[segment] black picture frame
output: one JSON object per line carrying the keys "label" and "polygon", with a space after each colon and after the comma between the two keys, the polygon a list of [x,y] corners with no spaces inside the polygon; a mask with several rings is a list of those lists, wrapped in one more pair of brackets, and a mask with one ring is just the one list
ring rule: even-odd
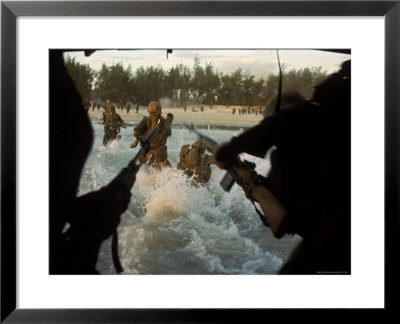
{"label": "black picture frame", "polygon": [[[243,315],[255,321],[267,320],[267,311],[274,312],[279,310],[257,309],[212,309],[47,309],[16,309],[17,298],[16,285],[16,213],[17,209],[16,164],[16,57],[17,53],[16,46],[17,36],[16,21],[19,16],[379,16],[385,18],[385,257],[385,310],[395,309],[397,305],[392,293],[397,292],[399,280],[392,259],[398,255],[399,237],[399,149],[400,65],[400,0],[394,1],[154,1],[100,1],[74,2],[54,1],[5,1],[1,3],[1,322],[10,323],[87,323],[92,322],[112,323],[177,322],[182,323],[215,322],[235,322]],[[297,310],[297,320],[307,312]]]}

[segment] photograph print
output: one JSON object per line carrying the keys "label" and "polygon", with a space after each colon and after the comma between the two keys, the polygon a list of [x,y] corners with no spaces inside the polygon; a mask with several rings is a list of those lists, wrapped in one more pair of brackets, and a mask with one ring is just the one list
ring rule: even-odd
{"label": "photograph print", "polygon": [[346,49],[171,49],[49,49],[50,83],[50,157],[49,274],[166,275],[269,275],[292,274],[351,275],[351,51]]}

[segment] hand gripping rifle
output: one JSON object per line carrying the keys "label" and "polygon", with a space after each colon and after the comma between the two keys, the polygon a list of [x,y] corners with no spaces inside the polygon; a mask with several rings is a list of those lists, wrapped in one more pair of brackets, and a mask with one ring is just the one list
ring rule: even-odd
{"label": "hand gripping rifle", "polygon": [[[235,182],[240,186],[246,190],[248,188],[248,184],[246,180],[241,177],[236,171],[234,167],[239,168],[243,168],[250,172],[252,178],[256,181],[259,176],[255,170],[256,165],[252,162],[245,160],[240,159],[240,157],[236,155],[234,159],[228,167],[226,168],[227,172],[224,176],[220,182],[221,187],[226,191],[229,192]],[[215,156],[216,151],[219,144],[209,137],[202,134],[195,130],[193,124],[189,125],[191,126],[186,125],[186,127],[197,135],[201,143],[203,143],[210,152]],[[267,227],[270,227],[265,216],[262,214],[256,206],[254,201],[255,201],[250,192],[249,191],[248,197],[252,203],[263,224]]]}
{"label": "hand gripping rifle", "polygon": [[[142,154],[146,154],[150,148],[150,143],[159,130],[158,124],[156,125],[142,143],[142,145],[140,149],[133,159],[129,163],[117,176],[113,181],[117,181],[129,189],[132,188],[135,181],[137,172],[138,172],[141,164],[137,162]],[[112,257],[113,263],[117,273],[122,273],[123,269],[120,262],[118,252],[118,234],[115,228],[112,235]]]}

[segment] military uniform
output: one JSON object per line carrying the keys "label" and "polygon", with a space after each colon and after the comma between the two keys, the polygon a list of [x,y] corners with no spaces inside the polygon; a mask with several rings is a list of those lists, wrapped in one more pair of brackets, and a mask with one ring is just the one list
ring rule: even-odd
{"label": "military uniform", "polygon": [[[166,119],[161,116],[161,107],[158,103],[158,114],[159,121],[158,126],[159,130],[150,143],[150,149],[145,155],[141,155],[139,159],[141,164],[150,164],[157,167],[166,166],[171,166],[168,160],[167,145],[166,147],[167,138],[171,136],[171,125],[173,118],[173,114],[168,114]],[[134,134],[137,134],[137,137],[142,141],[146,139],[153,129],[153,118],[150,116],[143,118],[139,124],[139,125],[134,128]],[[148,106],[155,105],[153,101]]]}
{"label": "military uniform", "polygon": [[120,125],[124,123],[123,119],[115,112],[115,107],[112,105],[110,105],[109,102],[106,106],[104,113],[103,111],[103,116],[102,123],[104,123],[104,133],[103,144],[106,145],[111,141],[117,139],[118,135],[120,132]]}
{"label": "military uniform", "polygon": [[183,146],[182,146],[180,154],[180,161],[178,164],[178,169],[184,170],[184,174],[190,177],[194,176],[193,180],[195,184],[203,184],[207,183],[209,179],[211,174],[211,170],[210,165],[215,164],[215,160],[213,156],[205,154],[205,146],[201,142],[197,141],[192,145],[192,148],[190,149],[188,144]]}

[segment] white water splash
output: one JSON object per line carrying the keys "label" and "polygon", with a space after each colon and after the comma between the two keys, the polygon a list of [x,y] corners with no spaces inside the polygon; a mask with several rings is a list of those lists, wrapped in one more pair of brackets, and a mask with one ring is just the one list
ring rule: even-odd
{"label": "white water splash", "polygon": [[[235,184],[229,193],[224,192],[219,183],[225,172],[213,165],[209,183],[205,186],[195,187],[191,185],[191,180],[174,168],[164,168],[159,172],[152,169],[146,170],[142,167],[137,175],[128,209],[121,217],[119,229],[119,253],[125,274],[275,274],[299,239],[283,239],[283,245],[273,237],[269,229],[263,227],[250,201],[246,199],[241,188]],[[123,129],[122,139],[111,143],[105,148],[102,143],[102,129],[95,124],[95,142],[82,175],[80,193],[96,190],[109,183],[134,156],[138,150],[128,148],[132,141],[131,130]],[[178,160],[181,145],[192,143],[197,139],[185,129],[173,129],[173,135],[168,141],[168,154]],[[102,246],[98,261],[97,268],[101,273],[115,273],[111,259],[110,240],[106,240]],[[207,130],[208,135],[220,142],[228,141],[231,136],[236,135],[238,131],[218,130]],[[243,158],[256,162],[258,172],[265,174],[270,168],[269,161],[244,154]]]}

